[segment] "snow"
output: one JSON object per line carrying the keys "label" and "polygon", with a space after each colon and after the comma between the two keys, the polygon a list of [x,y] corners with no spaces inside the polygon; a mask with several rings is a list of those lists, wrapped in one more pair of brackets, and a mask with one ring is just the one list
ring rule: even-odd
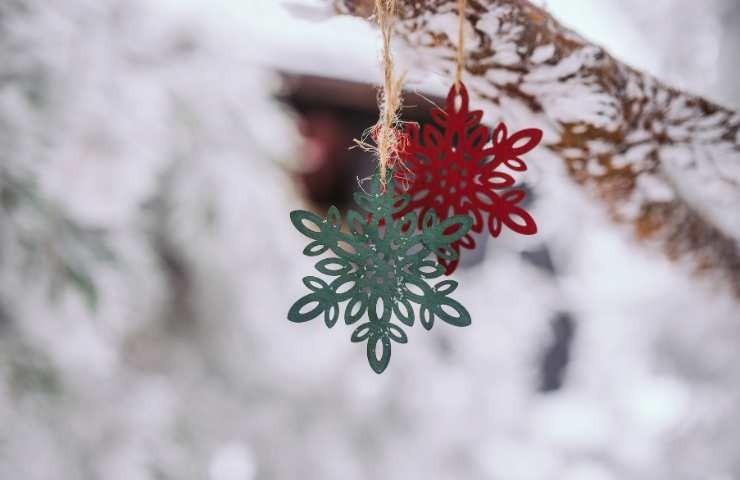
{"label": "snow", "polygon": [[[740,177],[740,170],[736,163],[737,151],[722,143],[698,146],[693,151],[685,148],[667,146],[660,148],[659,153],[664,173],[679,193],[705,216],[711,219],[716,226],[732,238],[740,238],[740,216],[732,214],[740,203],[740,193],[737,188]],[[702,152],[699,157],[695,152]]]}
{"label": "snow", "polygon": [[637,177],[637,187],[639,191],[647,201],[660,203],[665,202],[669,202],[675,199],[675,193],[672,187],[666,183],[663,179],[655,175],[645,173]]}
{"label": "snow", "polygon": [[215,453],[212,460],[209,471],[209,476],[210,480],[251,480],[256,478],[256,474],[255,461],[250,451],[244,446],[238,443],[221,446]]}
{"label": "snow", "polygon": [[[287,211],[304,206],[286,171],[296,161],[299,139],[291,115],[270,98],[277,86],[268,66],[366,80],[377,76],[377,43],[371,29],[358,19],[300,20],[262,0],[250,16],[242,3],[126,1],[113,6],[97,2],[62,1],[27,3],[33,14],[16,19],[23,62],[13,57],[0,67],[42,72],[47,103],[38,109],[24,92],[25,82],[11,83],[0,92],[0,119],[10,135],[3,152],[19,171],[32,171],[42,191],[76,221],[106,229],[119,257],[115,265],[94,269],[101,299],[93,312],[73,290],[50,303],[43,275],[28,280],[15,270],[17,252],[3,229],[0,276],[1,308],[11,315],[0,325],[0,478],[67,478],[251,480],[255,478],[358,479],[458,478],[585,479],[733,478],[737,462],[738,345],[737,301],[714,276],[697,277],[684,261],[671,262],[649,244],[637,244],[589,194],[572,185],[562,161],[546,148],[533,152],[527,177],[539,199],[533,207],[540,231],[533,240],[507,235],[487,244],[484,263],[458,272],[460,300],[470,309],[474,324],[465,329],[411,330],[409,344],[395,350],[390,368],[380,377],[369,371],[361,348],[349,342],[346,326],[296,325],[285,321],[286,308],[305,291],[300,279],[312,271],[312,261],[300,255],[304,239],[289,225]],[[740,175],[726,144],[717,143],[716,117],[689,126],[705,132],[692,148],[708,153],[711,161],[688,154],[686,145],[658,149],[666,169],[640,176],[631,207],[638,211],[643,201],[670,202],[676,194],[717,208],[705,212],[728,232],[737,232],[736,200],[727,185]],[[561,66],[547,66],[547,49],[535,53],[540,65],[527,84],[559,121],[590,121],[611,129],[616,107],[589,90],[545,88],[594,57],[594,51],[576,53]],[[546,395],[537,391],[541,354],[552,339],[551,320],[555,312],[569,312],[578,326],[563,389]],[[505,118],[512,128],[530,124],[533,114],[521,100],[503,97],[500,108],[486,108],[486,120]],[[625,166],[647,169],[649,131],[636,129],[626,140],[634,144],[617,159]],[[558,274],[554,276],[520,260],[519,250],[546,241]],[[511,79],[496,71],[484,79],[471,79],[471,91],[498,95],[495,83]],[[181,283],[164,265],[158,241],[169,247],[188,281]],[[445,90],[450,80],[445,72],[422,70],[429,88]],[[615,25],[602,31],[625,35],[623,11],[614,10]],[[559,124],[542,120],[547,140],[561,135]],[[598,8],[578,2],[573,24]],[[607,151],[607,143],[592,141],[586,147],[595,155]],[[686,106],[666,108],[668,119],[683,118]],[[584,158],[583,148],[560,152],[567,157]],[[585,168],[604,172],[592,157]],[[18,223],[34,226],[35,220],[18,216]]]}
{"label": "snow", "polygon": [[531,61],[536,64],[543,63],[552,58],[555,52],[555,46],[552,44],[548,44],[539,46],[533,51],[530,57]]}

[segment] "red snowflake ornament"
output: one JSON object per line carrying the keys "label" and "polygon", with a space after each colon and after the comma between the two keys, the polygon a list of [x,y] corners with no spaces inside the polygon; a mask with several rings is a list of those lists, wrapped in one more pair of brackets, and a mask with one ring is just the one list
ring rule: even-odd
{"label": "red snowflake ornament", "polygon": [[[526,196],[524,189],[510,188],[516,183],[512,175],[498,168],[503,166],[512,171],[524,171],[528,168],[520,157],[538,145],[542,138],[542,131],[534,128],[521,130],[509,136],[505,125],[501,123],[492,131],[480,123],[483,114],[482,110],[469,111],[469,95],[464,85],[460,83],[458,109],[455,104],[458,96],[455,86],[450,89],[445,110],[437,107],[430,112],[434,124],[426,124],[421,128],[416,124],[407,124],[405,148],[397,152],[403,165],[394,170],[399,179],[396,183],[410,198],[410,203],[397,215],[401,216],[418,209],[418,218],[424,218],[427,211],[433,208],[441,219],[460,214],[470,215],[474,220],[471,230],[480,233],[486,223],[491,236],[497,237],[505,226],[520,234],[531,235],[537,233],[537,226],[531,215],[518,205]],[[458,254],[461,248],[475,249],[475,239],[469,233],[451,245]],[[438,257],[438,262],[445,267],[448,275],[456,269],[459,260],[447,261]]]}

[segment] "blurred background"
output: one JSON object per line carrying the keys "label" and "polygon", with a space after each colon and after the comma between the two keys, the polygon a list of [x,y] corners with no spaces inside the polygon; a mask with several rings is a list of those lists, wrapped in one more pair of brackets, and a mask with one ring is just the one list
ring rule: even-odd
{"label": "blurred background", "polygon": [[[280,479],[560,479],[573,480],[740,479],[740,317],[736,298],[710,276],[696,277],[688,264],[669,262],[657,248],[636,244],[626,228],[610,223],[602,207],[563,176],[542,173],[536,163],[558,160],[541,148],[528,155],[531,172],[526,176],[540,233],[532,239],[507,235],[483,242],[454,275],[461,285],[455,295],[469,308],[474,324],[462,330],[440,324],[431,332],[411,328],[409,344],[395,348],[389,368],[380,377],[369,369],[362,344],[350,344],[350,330],[340,324],[328,331],[319,321],[296,325],[285,320],[288,307],[305,292],[300,278],[311,273],[313,261],[301,255],[305,242],[289,223],[288,212],[299,207],[321,212],[331,203],[347,208],[359,182],[375,165],[367,153],[347,147],[377,119],[378,37],[363,19],[331,16],[322,0],[0,0],[0,479],[227,480]],[[740,108],[740,4],[735,0],[597,0],[550,0],[541,3],[566,25],[642,71],[731,107]],[[416,72],[424,81],[410,81],[404,118],[425,121],[430,105],[451,83],[442,72]]]}

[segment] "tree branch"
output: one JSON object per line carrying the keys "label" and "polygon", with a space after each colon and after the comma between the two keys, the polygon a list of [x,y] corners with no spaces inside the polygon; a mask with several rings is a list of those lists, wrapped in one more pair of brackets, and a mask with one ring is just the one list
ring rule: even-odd
{"label": "tree branch", "polygon": [[[545,11],[524,0],[469,0],[467,14],[467,53],[465,82],[484,104],[488,102],[499,107],[515,105],[531,113],[531,126],[544,128],[546,145],[563,160],[570,176],[605,202],[613,219],[632,224],[638,238],[659,240],[671,259],[692,258],[700,270],[719,271],[730,283],[739,297],[740,293],[740,114],[671,87],[616,60],[605,51],[559,24]],[[457,0],[399,0],[397,35],[414,51],[414,57],[431,71],[454,72]],[[337,11],[366,17],[372,14],[372,0],[332,0]]]}

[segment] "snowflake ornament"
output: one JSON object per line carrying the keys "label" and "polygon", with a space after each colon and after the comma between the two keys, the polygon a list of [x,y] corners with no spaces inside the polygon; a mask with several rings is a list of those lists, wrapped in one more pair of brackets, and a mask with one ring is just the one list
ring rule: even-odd
{"label": "snowflake ornament", "polygon": [[399,215],[408,205],[410,196],[398,194],[389,172],[387,186],[382,186],[377,174],[373,179],[370,193],[357,192],[354,197],[357,204],[365,213],[350,210],[346,218],[348,230],[343,230],[339,210],[332,205],[326,219],[308,211],[299,210],[291,212],[290,217],[295,228],[312,241],[302,252],[308,256],[318,256],[330,252],[332,256],[318,261],[314,267],[321,273],[334,278],[330,282],[314,276],[306,276],[302,281],[311,292],[298,300],[288,311],[288,320],[295,322],[305,322],[322,315],[327,328],[334,327],[340,316],[340,304],[346,302],[342,316],[346,325],[353,325],[366,316],[366,320],[357,326],[351,336],[351,342],[366,342],[367,356],[371,368],[378,373],[385,371],[391,356],[391,340],[406,344],[407,336],[402,327],[393,321],[412,327],[417,315],[424,328],[431,329],[436,318],[455,326],[466,326],[470,324],[469,312],[449,295],[457,288],[457,281],[444,280],[432,285],[427,281],[444,275],[444,268],[430,257],[434,256],[455,262],[458,253],[452,245],[468,234],[473,219],[466,215],[451,216],[441,221],[433,209],[427,209],[420,222],[413,211]]}
{"label": "snowflake ornament", "polygon": [[[528,167],[519,156],[529,152],[541,141],[542,131],[534,128],[518,131],[509,137],[505,124],[501,123],[492,131],[480,124],[483,112],[479,110],[469,111],[469,95],[462,82],[459,91],[459,108],[455,107],[457,92],[454,84],[448,93],[446,109],[436,108],[430,112],[434,124],[426,124],[421,128],[416,124],[407,124],[404,149],[398,153],[404,168],[397,168],[397,187],[412,198],[396,215],[402,216],[416,210],[422,220],[428,211],[435,210],[443,220],[451,215],[467,215],[473,219],[472,232],[481,233],[485,223],[491,235],[496,238],[505,226],[520,234],[531,235],[537,233],[537,226],[531,215],[518,205],[526,196],[524,189],[511,188],[516,182],[509,172],[498,170],[502,165],[515,172],[525,171]],[[475,239],[468,233],[453,243],[452,248],[458,254],[461,248],[475,249]],[[438,256],[438,260],[448,275],[456,269],[460,257],[452,259]]]}

